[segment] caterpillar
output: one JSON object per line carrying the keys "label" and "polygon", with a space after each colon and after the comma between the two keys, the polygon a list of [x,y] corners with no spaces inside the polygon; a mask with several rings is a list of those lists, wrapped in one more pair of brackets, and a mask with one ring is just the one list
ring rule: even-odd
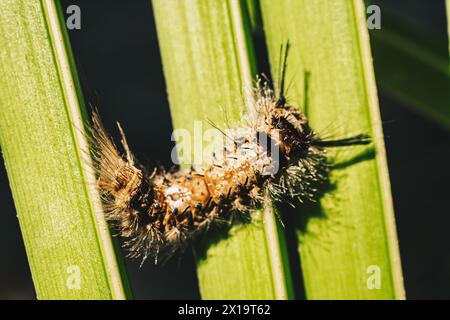
{"label": "caterpillar", "polygon": [[[288,48],[286,44],[279,94],[275,93],[268,83],[258,78],[255,87],[255,114],[245,114],[243,121],[244,130],[231,131],[225,135],[232,143],[217,152],[212,162],[205,166],[187,170],[167,171],[159,167],[150,172],[138,161],[130,150],[122,129],[118,123],[124,153],[120,152],[104,128],[97,112],[93,112],[91,134],[92,156],[97,177],[97,185],[104,204],[106,217],[118,231],[118,235],[122,237],[131,257],[141,259],[142,263],[149,257],[153,258],[155,263],[166,260],[179,250],[183,250],[199,235],[214,226],[229,225],[236,217],[249,218],[251,210],[262,206],[266,195],[276,202],[288,202],[294,205],[307,199],[314,199],[317,193],[317,187],[326,180],[330,168],[325,152],[326,148],[370,144],[370,136],[363,134],[336,140],[323,140],[310,128],[306,115],[296,107],[287,103],[284,93],[284,77]],[[268,144],[275,147],[268,149]]]}

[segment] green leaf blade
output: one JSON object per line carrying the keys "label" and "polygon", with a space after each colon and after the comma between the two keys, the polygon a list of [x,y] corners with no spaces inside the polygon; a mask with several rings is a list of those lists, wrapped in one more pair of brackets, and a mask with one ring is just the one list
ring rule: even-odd
{"label": "green leaf blade", "polygon": [[130,295],[125,276],[119,269],[106,223],[103,218],[101,206],[95,188],[95,179],[82,153],[87,151],[87,143],[83,133],[83,120],[80,110],[81,98],[70,55],[66,53],[65,33],[60,29],[60,9],[51,1],[8,1],[0,3],[0,42],[3,48],[0,57],[0,71],[2,75],[0,82],[0,140],[4,158],[38,299],[122,299]]}
{"label": "green leaf blade", "polygon": [[[285,1],[261,0],[261,7],[264,26],[272,66],[277,66],[279,46],[289,40],[291,44],[291,53],[288,63],[287,82],[295,78],[288,94],[290,102],[301,107],[305,97],[303,72],[310,72],[307,113],[312,126],[317,132],[334,137],[346,137],[361,133],[371,133],[376,156],[371,156],[370,148],[353,148],[330,154],[335,163],[342,164],[331,173],[331,190],[323,196],[317,208],[299,208],[298,215],[307,222],[300,225],[298,233],[300,255],[307,297],[313,299],[402,299],[404,294],[392,204],[376,90],[374,80],[362,1]],[[381,288],[374,288],[369,285],[372,265],[381,272]],[[277,74],[276,68],[272,68],[273,74]]]}
{"label": "green leaf blade", "polygon": [[447,21],[448,39],[449,59],[449,69],[450,67],[450,0],[446,0],[446,5]]}
{"label": "green leaf blade", "polygon": [[[153,0],[154,12],[174,127],[186,129],[193,134],[192,143],[201,142],[203,136],[196,136],[196,125],[206,129],[204,120],[208,118],[221,128],[226,128],[239,121],[249,102],[247,93],[253,85],[252,80],[256,72],[252,49],[247,30],[249,22],[243,19],[239,1],[206,1],[202,0],[176,1]],[[283,243],[279,241],[278,227],[272,211],[255,212],[251,225],[235,225],[225,239],[202,241],[196,248],[198,260],[198,275],[201,294],[204,299],[284,299],[292,296],[289,267],[283,253],[285,249]],[[200,153],[194,146],[194,153]],[[170,21],[165,18],[171,16]]]}

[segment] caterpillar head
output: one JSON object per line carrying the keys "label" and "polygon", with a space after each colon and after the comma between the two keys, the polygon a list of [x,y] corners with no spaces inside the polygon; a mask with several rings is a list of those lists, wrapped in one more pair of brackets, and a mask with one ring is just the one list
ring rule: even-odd
{"label": "caterpillar head", "polygon": [[294,107],[290,106],[284,106],[271,109],[266,120],[266,124],[268,127],[271,137],[276,140],[281,151],[287,156],[302,154],[308,151],[311,145],[313,133],[308,124],[308,121],[306,117],[301,111]]}

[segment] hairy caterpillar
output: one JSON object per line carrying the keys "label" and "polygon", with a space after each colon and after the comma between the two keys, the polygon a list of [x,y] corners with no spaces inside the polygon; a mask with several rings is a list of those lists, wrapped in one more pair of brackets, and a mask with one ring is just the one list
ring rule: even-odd
{"label": "hairy caterpillar", "polygon": [[[132,256],[144,260],[151,256],[156,262],[170,257],[176,251],[184,248],[199,234],[207,230],[213,225],[228,224],[234,216],[248,217],[251,209],[261,206],[266,194],[276,202],[287,201],[292,202],[315,198],[317,185],[326,179],[329,168],[325,155],[324,148],[365,144],[370,142],[369,136],[363,134],[339,140],[323,140],[309,127],[307,117],[297,108],[287,104],[284,94],[284,76],[288,46],[286,46],[279,92],[277,96],[265,81],[258,80],[255,90],[255,105],[256,115],[245,115],[244,124],[245,130],[232,132],[226,137],[233,142],[229,147],[219,151],[212,162],[203,168],[172,172],[156,169],[150,172],[137,162],[129,147],[119,124],[124,154],[120,153],[102,125],[97,112],[93,116],[93,127],[91,133],[93,159],[98,179],[98,185],[104,204],[107,217],[117,228],[120,236],[126,239],[125,244]],[[278,157],[274,157],[272,148],[268,148],[266,142],[276,147]]]}

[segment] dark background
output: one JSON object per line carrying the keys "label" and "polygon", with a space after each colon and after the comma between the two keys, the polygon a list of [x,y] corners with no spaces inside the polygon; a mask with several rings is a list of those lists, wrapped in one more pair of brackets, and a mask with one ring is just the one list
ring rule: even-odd
{"label": "dark background", "polygon": [[[126,132],[130,146],[136,152],[138,157],[150,164],[170,164],[171,135],[170,116],[150,0],[112,1],[100,0],[70,1],[62,0],[63,10],[72,3],[80,6],[82,15],[81,30],[70,31],[71,40],[86,100],[98,106],[108,130],[115,133],[114,122],[119,119]],[[450,214],[442,199],[447,199],[449,192],[450,170],[446,167],[450,163],[449,132],[415,113],[380,89],[380,104],[383,120],[387,122],[385,126],[386,143],[407,297],[415,299],[450,298]],[[35,295],[21,235],[3,162],[0,160],[0,213],[2,217],[2,231],[0,235],[0,251],[4,253],[0,265],[0,299],[34,299]],[[191,254],[187,253],[180,260],[174,259],[164,267],[154,267],[149,262],[140,269],[138,262],[127,260],[130,278],[136,298],[165,299],[199,298],[194,262]],[[441,41],[447,41],[446,21],[444,1],[413,0],[391,1],[370,1],[388,10],[413,20],[426,31]]]}

